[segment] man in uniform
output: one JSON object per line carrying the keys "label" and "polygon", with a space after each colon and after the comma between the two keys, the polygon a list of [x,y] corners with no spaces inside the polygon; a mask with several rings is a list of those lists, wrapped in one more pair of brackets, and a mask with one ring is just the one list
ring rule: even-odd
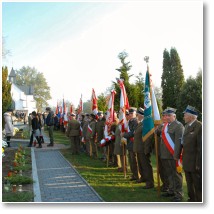
{"label": "man in uniform", "polygon": [[158,150],[158,163],[160,178],[162,182],[161,191],[163,192],[167,192],[168,190],[168,185],[169,185],[167,176],[166,175],[165,168],[163,166],[162,160],[160,156],[160,150],[161,138],[162,130],[164,126],[165,123],[167,123],[166,118],[166,114],[165,109],[162,113],[162,121],[163,123],[159,125],[155,131],[156,135],[157,133]]}
{"label": "man in uniform", "polygon": [[87,134],[87,139],[89,139],[89,155],[92,157],[96,158],[97,156],[97,145],[95,141],[96,141],[96,115],[95,116],[92,112],[92,114],[90,114],[89,119],[90,117],[90,121],[88,125]]}
{"label": "man in uniform", "polygon": [[46,119],[46,123],[48,127],[49,136],[50,140],[50,143],[46,146],[54,146],[54,139],[53,135],[54,121],[54,113],[49,106],[48,108],[47,106],[46,111],[48,114]]}
{"label": "man in uniform", "polygon": [[67,129],[66,134],[70,139],[71,144],[71,148],[72,154],[79,154],[80,152],[80,124],[76,119],[76,115],[73,113],[71,113],[71,120],[69,121]]}
{"label": "man in uniform", "polygon": [[185,174],[187,185],[189,199],[187,200],[190,202],[201,202],[202,200],[202,145],[202,126],[201,122],[197,120],[198,112],[195,108],[189,105],[188,105],[184,112],[185,129],[184,132],[182,141],[183,145],[183,167]]}
{"label": "man in uniform", "polygon": [[174,202],[178,202],[182,201],[183,195],[183,191],[182,187],[183,181],[182,175],[181,173],[176,166],[179,162],[180,157],[182,148],[181,141],[183,134],[184,128],[182,124],[176,119],[176,109],[168,107],[166,110],[166,118],[167,122],[164,126],[162,132],[162,138],[160,146],[160,153],[164,169],[165,169],[166,173],[169,183],[169,188],[167,192],[163,194],[162,195],[162,196],[167,197],[173,197],[172,200]]}
{"label": "man in uniform", "polygon": [[128,132],[121,133],[121,137],[123,137],[127,139],[127,144],[126,148],[128,151],[128,156],[130,167],[132,174],[131,181],[140,179],[139,178],[138,171],[138,169],[136,155],[135,151],[134,153],[133,150],[133,142],[134,132],[138,124],[138,122],[136,116],[136,108],[130,108],[129,111]]}
{"label": "man in uniform", "polygon": [[[98,119],[96,125],[96,126],[97,139],[98,145],[103,138],[104,138],[104,134],[105,122],[106,121],[102,111],[100,111],[97,113]],[[101,147],[102,159],[105,159],[105,147]]]}

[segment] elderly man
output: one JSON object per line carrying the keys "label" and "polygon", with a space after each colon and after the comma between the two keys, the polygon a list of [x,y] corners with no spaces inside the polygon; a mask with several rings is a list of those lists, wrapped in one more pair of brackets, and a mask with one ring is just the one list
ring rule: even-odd
{"label": "elderly man", "polygon": [[70,139],[71,145],[71,151],[73,155],[79,154],[80,152],[80,124],[76,119],[76,115],[73,113],[71,113],[71,119],[68,123],[68,126],[66,134]]}
{"label": "elderly man", "polygon": [[195,108],[189,105],[188,105],[184,112],[183,111],[184,114],[185,128],[182,141],[183,147],[183,167],[185,174],[187,185],[189,199],[187,200],[190,202],[201,202],[202,200],[202,126],[201,122],[197,120],[198,112]]}
{"label": "elderly man", "polygon": [[166,113],[166,119],[167,123],[165,123],[165,124],[162,131],[162,138],[160,146],[160,154],[162,161],[168,180],[169,184],[169,188],[167,192],[163,194],[162,195],[162,196],[169,197],[173,197],[172,200],[174,202],[181,202],[183,197],[183,191],[182,187],[183,181],[182,175],[178,168],[177,168],[179,161],[181,153],[182,148],[181,141],[183,134],[184,128],[182,124],[176,119],[176,109],[168,107],[165,111]]}

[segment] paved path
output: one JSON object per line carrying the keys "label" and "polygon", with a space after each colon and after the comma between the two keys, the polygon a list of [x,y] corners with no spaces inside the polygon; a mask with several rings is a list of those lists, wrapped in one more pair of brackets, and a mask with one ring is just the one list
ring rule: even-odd
{"label": "paved path", "polygon": [[[50,141],[43,131],[43,135],[45,143],[42,144],[42,148],[31,147],[32,167],[32,171],[34,183],[34,192],[35,196],[34,201],[37,202],[102,202],[103,200],[87,182],[80,175],[66,159],[62,155],[59,150],[70,147],[62,144],[54,144],[54,147],[47,147]],[[14,138],[11,142],[12,147],[18,147],[19,143],[24,146],[28,146],[29,140],[15,140]],[[25,128],[20,126],[19,128]]]}
{"label": "paved path", "polygon": [[62,155],[59,151],[55,150],[37,150],[33,148],[35,155],[37,170],[39,184],[41,195],[41,201],[44,202],[99,202],[103,200],[100,197],[79,174]]}

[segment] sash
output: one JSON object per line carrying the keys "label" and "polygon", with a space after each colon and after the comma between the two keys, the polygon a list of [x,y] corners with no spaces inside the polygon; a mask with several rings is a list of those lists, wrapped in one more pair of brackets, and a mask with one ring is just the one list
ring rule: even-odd
{"label": "sash", "polygon": [[[169,151],[171,155],[174,155],[174,143],[169,134],[168,133],[168,123],[165,123],[163,128],[162,131],[162,138],[164,143]],[[181,173],[182,171],[182,152],[179,159],[180,160],[176,160],[176,169],[178,173]]]}
{"label": "sash", "polygon": [[91,134],[92,133],[92,129],[88,123],[88,130]]}

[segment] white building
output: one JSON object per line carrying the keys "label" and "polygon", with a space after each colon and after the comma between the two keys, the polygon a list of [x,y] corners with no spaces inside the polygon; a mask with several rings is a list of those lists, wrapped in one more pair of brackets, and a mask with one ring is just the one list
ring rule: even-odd
{"label": "white building", "polygon": [[34,91],[32,86],[20,86],[16,85],[16,75],[14,70],[12,67],[9,77],[9,82],[12,83],[11,87],[12,105],[13,109],[17,112],[25,112],[27,115],[33,111],[36,111],[36,102],[34,99],[33,95]]}

